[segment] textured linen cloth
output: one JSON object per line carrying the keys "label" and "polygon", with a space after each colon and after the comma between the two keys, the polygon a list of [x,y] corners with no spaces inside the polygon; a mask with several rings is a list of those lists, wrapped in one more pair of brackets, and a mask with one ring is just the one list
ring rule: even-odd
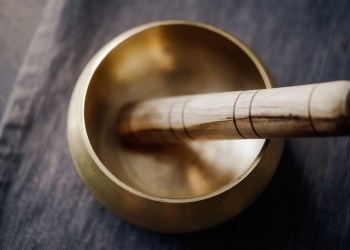
{"label": "textured linen cloth", "polygon": [[221,225],[208,230],[187,234],[161,234],[138,228],[125,222],[106,211],[90,194],[78,177],[69,154],[66,136],[66,122],[68,103],[75,83],[84,66],[97,50],[115,36],[128,29],[151,21],[169,19],[190,19],[205,22],[225,30],[241,39],[261,57],[271,71],[279,86],[284,86],[341,79],[350,79],[350,1],[289,1],[267,0],[201,1],[197,0],[163,1],[147,0],[123,1],[103,0],[97,1],[69,0],[51,1],[47,4],[41,21],[33,38],[0,126],[0,249],[350,249],[350,137],[303,139],[288,139],[276,175],[261,196],[247,209],[238,216]]}

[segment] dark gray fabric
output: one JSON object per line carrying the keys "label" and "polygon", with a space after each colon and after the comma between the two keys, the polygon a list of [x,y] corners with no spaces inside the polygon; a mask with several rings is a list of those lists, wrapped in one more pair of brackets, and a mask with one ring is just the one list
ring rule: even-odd
{"label": "dark gray fabric", "polygon": [[350,138],[297,139],[288,140],[277,172],[271,183],[258,200],[239,216],[217,227],[201,232],[178,235],[160,234],[137,228],[112,215],[98,204],[83,185],[75,171],[69,154],[66,137],[66,121],[68,102],[75,83],[84,66],[95,52],[111,38],[134,26],[155,20],[181,18],[198,20],[217,26],[239,37],[257,52],[267,64],[280,86],[340,79],[350,79],[350,1],[263,1],[257,0],[243,1],[201,1],[197,0],[177,1],[115,1],[51,0],[46,7],[43,18],[33,39],[0,127],[0,249],[350,249]]}
{"label": "dark gray fabric", "polygon": [[46,0],[28,0],[24,1],[20,0],[0,0],[0,81],[0,119],[1,119],[7,103],[10,94],[15,81],[16,75],[21,65],[31,38],[40,20],[43,4],[47,2]]}

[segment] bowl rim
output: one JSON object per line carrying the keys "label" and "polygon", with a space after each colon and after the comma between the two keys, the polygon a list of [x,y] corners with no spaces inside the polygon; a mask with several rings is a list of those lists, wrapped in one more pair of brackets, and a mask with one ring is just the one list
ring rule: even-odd
{"label": "bowl rim", "polygon": [[156,21],[138,26],[130,29],[118,35],[102,47],[90,60],[82,72],[77,82],[83,85],[81,95],[79,106],[82,109],[80,113],[82,115],[81,120],[83,121],[80,126],[80,130],[83,142],[85,147],[93,161],[94,165],[114,184],[123,189],[135,195],[151,201],[170,203],[187,203],[196,202],[212,198],[222,194],[228,191],[236,186],[256,168],[267,148],[270,143],[270,139],[263,139],[265,140],[258,155],[248,168],[238,177],[214,191],[203,195],[185,198],[174,198],[164,197],[147,194],[137,189],[130,186],[123,182],[110,172],[106,166],[104,165],[95,152],[91,144],[87,133],[85,121],[85,111],[86,95],[92,78],[100,64],[112,50],[124,41],[136,34],[152,28],[163,26],[180,25],[192,26],[213,32],[227,39],[241,49],[249,58],[254,64],[263,80],[265,87],[270,88],[274,87],[274,83],[266,67],[254,52],[250,49],[240,40],[227,32],[205,23],[191,20],[172,19],[170,20]]}

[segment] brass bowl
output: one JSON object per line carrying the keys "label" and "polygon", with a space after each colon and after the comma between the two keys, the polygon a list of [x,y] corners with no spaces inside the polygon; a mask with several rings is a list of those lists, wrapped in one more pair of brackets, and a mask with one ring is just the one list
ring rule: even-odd
{"label": "brass bowl", "polygon": [[270,88],[274,85],[267,71],[253,53],[241,42],[232,36],[211,26],[191,21],[164,21],[144,25],[128,31],[118,36],[106,45],[92,58],[83,71],[77,83],[71,99],[68,118],[68,138],[71,154],[80,177],[97,200],[114,214],[138,226],[161,232],[189,232],[207,228],[229,219],[244,209],[260,194],[271,178],[279,161],[283,145],[283,140],[247,140],[195,141],[182,144],[135,146],[124,145],[116,133],[116,118],[121,106],[130,101],[156,97],[263,88]]}

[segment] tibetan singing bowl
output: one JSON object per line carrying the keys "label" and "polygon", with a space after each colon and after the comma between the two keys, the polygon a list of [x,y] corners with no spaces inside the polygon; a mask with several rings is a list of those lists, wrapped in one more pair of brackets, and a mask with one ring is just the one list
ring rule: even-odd
{"label": "tibetan singing bowl", "polygon": [[257,57],[241,42],[234,37],[211,26],[189,21],[166,21],[152,23],[135,28],[120,35],[104,46],[87,65],[79,77],[70,104],[68,120],[68,137],[70,149],[76,168],[82,180],[99,202],[115,215],[141,227],[163,232],[189,232],[209,228],[233,217],[253,202],[266,186],[271,178],[279,161],[283,145],[283,139],[224,140],[198,141],[190,141],[174,144],[129,144],[123,143],[117,132],[116,125],[119,110],[127,103],[140,100],[153,98],[229,91],[272,88],[274,84],[267,71]]}

